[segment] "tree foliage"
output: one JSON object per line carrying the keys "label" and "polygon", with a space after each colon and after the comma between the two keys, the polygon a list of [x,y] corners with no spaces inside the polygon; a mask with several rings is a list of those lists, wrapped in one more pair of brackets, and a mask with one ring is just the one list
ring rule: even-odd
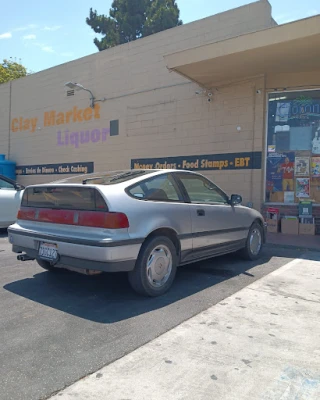
{"label": "tree foliage", "polygon": [[102,35],[102,39],[95,38],[94,42],[99,51],[125,43],[183,24],[179,18],[180,12],[175,0],[114,0],[109,11],[109,17],[103,14],[99,15],[96,10],[90,9],[89,17],[86,20],[87,24],[97,33]]}
{"label": "tree foliage", "polygon": [[10,81],[16,79],[23,77],[27,75],[27,69],[21,64],[15,61],[4,59],[2,63],[0,65],[0,84],[2,84]]}
{"label": "tree foliage", "polygon": [[182,21],[179,19],[180,13],[179,9],[175,1],[161,0],[154,0],[150,2],[150,3],[146,20],[144,26],[143,32],[145,37],[146,36],[177,26],[182,24]]}

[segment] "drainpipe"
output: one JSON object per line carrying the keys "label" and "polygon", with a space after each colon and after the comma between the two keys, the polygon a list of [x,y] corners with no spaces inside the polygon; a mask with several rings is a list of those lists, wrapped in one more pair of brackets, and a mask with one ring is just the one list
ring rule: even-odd
{"label": "drainpipe", "polygon": [[10,81],[9,84],[9,119],[8,136],[8,160],[10,160],[11,148],[11,114],[12,96],[12,81]]}
{"label": "drainpipe", "polygon": [[[252,153],[252,157],[254,152],[255,144],[256,122],[256,82],[253,86],[252,91],[253,89],[253,112],[252,131],[252,147],[251,149]],[[253,189],[254,183],[254,172],[253,165],[252,166],[251,171],[251,175],[250,194],[250,200],[253,204],[253,195],[254,187]],[[252,158],[252,162],[253,164],[253,159]]]}

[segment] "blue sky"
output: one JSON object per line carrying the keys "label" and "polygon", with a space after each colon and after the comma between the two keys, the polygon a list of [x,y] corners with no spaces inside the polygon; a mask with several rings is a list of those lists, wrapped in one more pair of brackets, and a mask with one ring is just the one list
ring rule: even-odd
{"label": "blue sky", "polygon": [[[15,0],[14,4],[7,1],[2,4],[1,9],[0,42],[0,60],[11,57],[21,61],[29,70],[35,72],[97,52],[96,47],[93,43],[94,33],[85,21],[91,7],[95,9],[100,13],[108,14],[112,0],[56,0],[48,2],[33,0],[26,3],[25,0]],[[249,3],[251,0],[226,0],[222,1],[210,0],[178,0],[182,21],[186,23],[199,19]],[[320,13],[320,0],[271,0],[273,11],[273,16],[278,23],[284,23],[303,18]]]}

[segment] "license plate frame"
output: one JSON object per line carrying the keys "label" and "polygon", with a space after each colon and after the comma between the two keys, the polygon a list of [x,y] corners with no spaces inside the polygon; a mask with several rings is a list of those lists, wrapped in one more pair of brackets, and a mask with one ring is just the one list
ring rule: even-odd
{"label": "license plate frame", "polygon": [[56,261],[58,258],[58,247],[56,244],[52,243],[40,242],[39,247],[38,254],[41,259],[48,261]]}

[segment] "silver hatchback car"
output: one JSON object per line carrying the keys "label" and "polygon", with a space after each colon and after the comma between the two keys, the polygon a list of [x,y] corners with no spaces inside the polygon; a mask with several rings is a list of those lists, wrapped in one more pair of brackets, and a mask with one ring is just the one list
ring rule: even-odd
{"label": "silver hatchback car", "polygon": [[220,188],[200,174],[188,171],[170,170],[129,170],[77,176],[45,185],[30,186],[25,190],[18,215],[17,222],[9,227],[9,238],[14,252],[19,254],[17,258],[21,261],[36,260],[40,266],[49,271],[54,271],[58,268],[65,268],[88,274],[127,271],[132,288],[139,293],[148,296],[158,296],[164,294],[172,285],[178,266],[229,253],[238,252],[249,260],[257,259],[260,255],[265,239],[265,223],[260,213],[254,210],[240,205],[242,200],[240,195],[227,196]]}

